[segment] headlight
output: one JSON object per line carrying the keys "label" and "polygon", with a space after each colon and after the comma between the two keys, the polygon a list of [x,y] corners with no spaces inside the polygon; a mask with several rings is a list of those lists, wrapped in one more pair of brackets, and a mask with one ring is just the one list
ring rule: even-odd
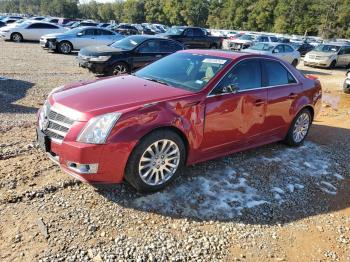
{"label": "headlight", "polygon": [[100,62],[104,62],[110,59],[112,57],[110,56],[99,56],[97,57],[92,57],[91,56],[90,61]]}
{"label": "headlight", "polygon": [[79,142],[93,144],[104,144],[110,132],[121,115],[121,113],[115,112],[114,113],[110,113],[98,116],[91,119],[89,121],[83,129],[79,135],[77,141]]}

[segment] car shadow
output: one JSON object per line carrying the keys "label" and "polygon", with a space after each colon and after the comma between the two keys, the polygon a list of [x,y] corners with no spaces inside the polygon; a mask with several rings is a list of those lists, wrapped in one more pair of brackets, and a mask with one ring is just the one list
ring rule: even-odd
{"label": "car shadow", "polygon": [[[350,136],[350,130],[319,125],[312,126],[309,137],[302,147],[291,148],[281,143],[277,143],[250,150],[185,168],[182,175],[164,190],[160,192],[149,194],[138,194],[129,184],[95,186],[97,192],[110,201],[125,207],[175,218],[185,218],[195,221],[213,221],[236,222],[250,224],[285,224],[312,216],[342,210],[350,207],[350,166],[346,160],[346,156],[339,155],[340,147],[344,147],[342,152],[349,152],[350,145],[345,143],[343,139]],[[338,149],[336,154],[330,147],[331,143]],[[321,137],[329,137],[324,142]]]}
{"label": "car shadow", "polygon": [[27,92],[34,84],[30,82],[19,80],[13,79],[9,79],[5,77],[0,77],[0,113],[23,113],[30,114],[35,113],[38,109],[34,107],[29,107],[21,105],[15,104],[13,103],[25,97]]}

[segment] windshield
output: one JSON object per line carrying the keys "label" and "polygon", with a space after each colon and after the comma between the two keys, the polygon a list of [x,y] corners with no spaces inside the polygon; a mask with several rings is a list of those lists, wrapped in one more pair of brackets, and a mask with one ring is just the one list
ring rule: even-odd
{"label": "windshield", "polygon": [[314,51],[325,52],[338,52],[340,48],[340,46],[330,45],[324,44],[322,44],[318,46],[314,49]]}
{"label": "windshield", "polygon": [[244,40],[253,40],[254,39],[253,36],[249,35],[241,35],[243,36],[239,37],[239,39]]}
{"label": "windshield", "polygon": [[184,53],[175,53],[151,64],[138,71],[134,74],[135,76],[153,81],[158,82],[178,88],[196,92],[204,88],[209,81],[231,60],[219,57],[204,55]]}
{"label": "windshield", "polygon": [[166,34],[171,35],[181,35],[185,28],[175,27],[171,27],[173,28],[169,28],[166,32]]}
{"label": "windshield", "polygon": [[270,45],[265,43],[258,43],[256,44],[249,48],[249,49],[263,51],[269,51],[273,49],[273,46]]}
{"label": "windshield", "polygon": [[115,42],[111,45],[111,47],[126,50],[131,50],[138,46],[141,43],[146,39],[144,37],[136,36],[129,36],[131,37],[127,37]]}

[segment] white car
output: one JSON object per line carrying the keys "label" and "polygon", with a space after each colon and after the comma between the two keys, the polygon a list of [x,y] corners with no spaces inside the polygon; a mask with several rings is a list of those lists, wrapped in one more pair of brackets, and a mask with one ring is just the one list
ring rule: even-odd
{"label": "white car", "polygon": [[260,54],[274,56],[279,58],[291,64],[296,67],[299,63],[300,59],[300,53],[294,49],[294,48],[287,44],[281,43],[256,43],[256,44],[247,49],[244,50],[244,52]]}
{"label": "white car", "polygon": [[86,47],[93,46],[104,45],[108,45],[113,43],[125,37],[120,34],[107,29],[96,27],[78,27],[65,32],[64,33],[48,34],[41,37],[40,42],[41,47],[51,49],[49,50],[57,51],[63,54],[68,54],[75,50],[79,50]]}
{"label": "white car", "polygon": [[55,33],[62,33],[68,30],[58,25],[54,25],[54,24],[37,21],[26,21],[13,26],[9,26],[0,28],[0,37],[6,40],[11,40],[15,42],[20,42],[24,40],[39,41],[41,37],[46,34]]}

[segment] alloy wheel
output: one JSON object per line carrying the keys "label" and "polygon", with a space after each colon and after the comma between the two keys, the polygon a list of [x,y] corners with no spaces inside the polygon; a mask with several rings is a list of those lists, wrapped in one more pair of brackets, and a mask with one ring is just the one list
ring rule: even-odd
{"label": "alloy wheel", "polygon": [[113,75],[119,75],[123,74],[127,72],[127,69],[125,65],[121,64],[117,64],[113,69]]}
{"label": "alloy wheel", "polygon": [[60,51],[65,54],[69,54],[71,51],[71,47],[69,43],[61,43],[60,47]]}
{"label": "alloy wheel", "polygon": [[308,114],[306,113],[302,113],[298,118],[295,123],[293,130],[293,138],[296,143],[298,143],[302,141],[304,139],[308,132],[308,130],[310,126],[310,118]]}
{"label": "alloy wheel", "polygon": [[180,160],[180,150],[177,144],[170,140],[166,139],[162,139],[155,142],[148,147],[143,153],[139,162],[139,175],[142,180],[148,185],[152,186],[161,185],[168,181],[176,172],[179,166]]}
{"label": "alloy wheel", "polygon": [[14,34],[12,38],[14,42],[18,42],[17,43],[22,41],[22,39],[21,35],[20,35],[16,33],[17,34]]}

